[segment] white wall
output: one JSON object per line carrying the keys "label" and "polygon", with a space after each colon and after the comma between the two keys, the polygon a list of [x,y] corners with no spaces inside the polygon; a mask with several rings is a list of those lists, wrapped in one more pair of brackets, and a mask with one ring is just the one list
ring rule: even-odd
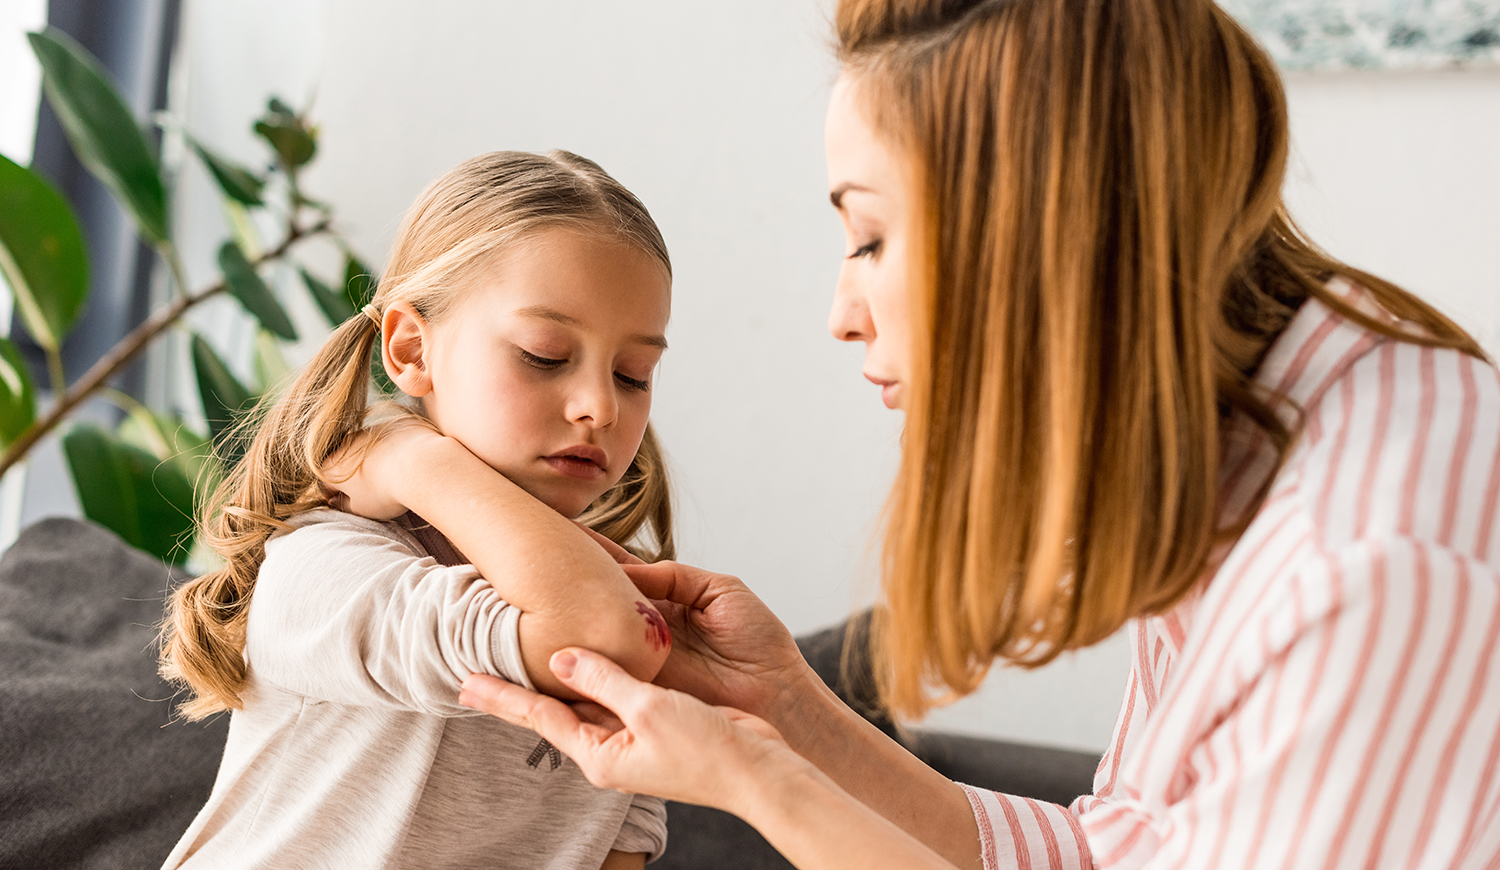
{"label": "white wall", "polygon": [[[875,518],[897,455],[898,422],[860,375],[861,351],[830,340],[823,326],[843,242],[826,199],[820,121],[834,69],[827,50],[827,0],[682,0],[656,3],[349,0],[282,0],[250,6],[189,2],[183,108],[192,129],[247,162],[257,153],[245,126],[272,88],[295,101],[315,91],[324,148],[307,187],[337,204],[346,230],[371,261],[382,262],[400,213],[426,182],[459,160],[489,149],[567,147],[598,161],[639,194],[662,225],[677,267],[671,345],[661,372],[655,418],[676,466],[683,559],[744,577],[797,632],[835,622],[873,594],[869,555]],[[1491,340],[1500,334],[1500,160],[1500,74],[1489,73],[1299,77],[1289,82],[1298,162],[1288,195],[1310,231],[1335,253],[1432,296]],[[1096,751],[1107,742],[1128,667],[1128,644],[1118,638],[1034,673],[998,672],[978,695],[932,716],[932,725]],[[223,236],[212,191],[194,168],[182,180],[179,220],[208,245]],[[212,270],[212,249],[191,250],[190,270],[205,280]]]}

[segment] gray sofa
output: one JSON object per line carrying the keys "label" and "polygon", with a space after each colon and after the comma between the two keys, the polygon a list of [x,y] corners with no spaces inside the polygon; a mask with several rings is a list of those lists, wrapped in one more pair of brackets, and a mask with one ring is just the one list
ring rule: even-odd
{"label": "gray sofa", "polygon": [[[227,730],[226,716],[199,725],[171,721],[171,689],[156,675],[153,640],[164,594],[176,578],[164,567],[95,524],[54,518],[28,528],[0,560],[0,869],[157,868],[209,794]],[[977,785],[1064,803],[1088,789],[1096,759],[1090,755],[960,736],[925,733],[909,740],[913,751],[948,776]],[[705,808],[671,804],[669,850],[653,868],[781,868],[790,866],[749,827],[735,818]],[[855,667],[849,680],[840,680],[839,660],[845,632],[864,626],[857,621],[798,640],[812,665],[857,709],[869,709],[869,679]],[[872,718],[890,732],[890,723]]]}

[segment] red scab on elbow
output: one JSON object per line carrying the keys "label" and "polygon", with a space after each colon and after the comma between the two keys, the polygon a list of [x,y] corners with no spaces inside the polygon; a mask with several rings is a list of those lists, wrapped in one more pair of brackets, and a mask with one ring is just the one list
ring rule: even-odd
{"label": "red scab on elbow", "polygon": [[649,604],[644,602],[636,602],[636,609],[646,619],[646,638],[656,652],[671,647],[672,641],[670,630],[666,622],[659,612]]}

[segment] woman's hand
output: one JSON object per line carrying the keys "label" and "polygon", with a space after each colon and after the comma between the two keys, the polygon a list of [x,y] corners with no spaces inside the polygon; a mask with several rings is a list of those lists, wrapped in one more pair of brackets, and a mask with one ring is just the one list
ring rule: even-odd
{"label": "woman's hand", "polygon": [[578,764],[590,782],[598,786],[742,812],[747,787],[783,766],[805,766],[767,722],[736,709],[710,706],[683,693],[636,680],[609,659],[587,650],[575,648],[557,651],[550,661],[553,674],[572,691],[596,702],[571,705],[492,677],[477,674],[466,679],[459,702],[537,732]]}
{"label": "woman's hand", "polygon": [[425,419],[412,415],[403,415],[360,432],[328,458],[323,467],[324,490],[329,494],[329,504],[338,509],[376,520],[390,520],[407,512],[408,508],[397,492],[397,486],[410,474],[408,458],[412,451],[432,450],[437,443],[448,440]]}
{"label": "woman's hand", "polygon": [[[777,850],[799,867],[875,870],[953,870],[953,865],[843,790],[790,749],[766,721],[732,708],[709,706],[685,694],[636,680],[606,658],[582,649],[559,650],[550,662],[554,673],[568,688],[602,705],[570,705],[491,677],[476,675],[466,679],[460,702],[537,732],[573,760],[594,785],[718,808],[740,816],[759,830]],[[964,841],[977,853],[976,829],[965,832]]]}
{"label": "woman's hand", "polygon": [[677,563],[633,564],[621,564],[631,579],[664,616],[673,634],[673,649],[655,682],[661,686],[686,692],[710,704],[734,707],[756,714],[784,728],[783,713],[801,693],[821,691],[821,682],[808,665],[786,627],[739,579]]}

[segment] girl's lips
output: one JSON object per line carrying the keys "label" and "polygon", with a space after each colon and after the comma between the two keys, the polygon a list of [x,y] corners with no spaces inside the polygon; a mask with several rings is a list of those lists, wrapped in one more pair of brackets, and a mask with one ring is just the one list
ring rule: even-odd
{"label": "girl's lips", "polygon": [[589,445],[576,445],[542,458],[554,469],[567,476],[588,480],[595,480],[605,475],[606,454],[600,448]]}
{"label": "girl's lips", "polygon": [[550,456],[544,457],[544,461],[557,471],[567,476],[587,480],[596,480],[604,476],[605,470],[592,461],[568,456]]}

